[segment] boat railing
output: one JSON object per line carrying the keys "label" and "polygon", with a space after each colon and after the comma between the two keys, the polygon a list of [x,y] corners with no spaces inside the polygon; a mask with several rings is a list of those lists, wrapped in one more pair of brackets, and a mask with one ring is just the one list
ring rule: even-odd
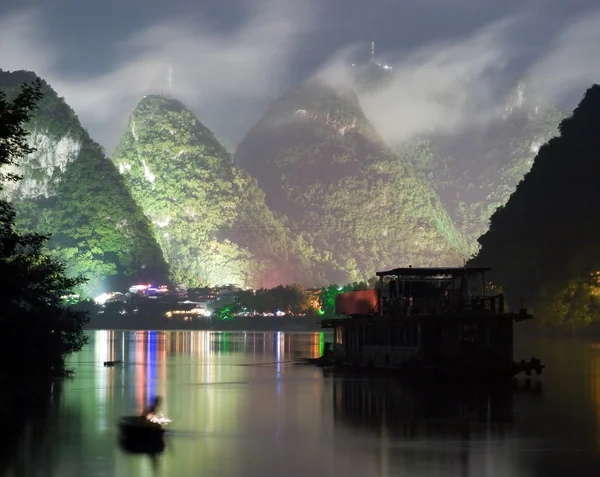
{"label": "boat railing", "polygon": [[504,295],[501,294],[492,296],[471,296],[466,304],[461,300],[452,299],[451,297],[421,298],[417,298],[414,300],[401,297],[392,300],[384,299],[382,303],[383,307],[383,311],[382,316],[410,316],[428,314],[449,314],[469,312],[488,314],[499,314],[504,313],[505,309],[504,302]]}
{"label": "boat railing", "polygon": [[502,294],[491,296],[475,296],[471,297],[471,311],[474,311],[488,313],[504,313],[504,295]]}

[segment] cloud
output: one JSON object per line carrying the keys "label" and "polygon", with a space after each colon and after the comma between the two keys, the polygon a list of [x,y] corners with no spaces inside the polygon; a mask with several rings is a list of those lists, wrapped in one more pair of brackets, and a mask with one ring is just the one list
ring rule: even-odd
{"label": "cloud", "polygon": [[[309,25],[307,10],[300,7],[297,2],[261,1],[236,30],[226,32],[220,31],[198,18],[178,18],[169,20],[132,33],[129,38],[114,45],[114,55],[117,59],[108,72],[86,78],[66,76],[60,69],[61,58],[53,44],[40,33],[43,24],[39,13],[28,12],[11,15],[0,21],[0,67],[11,70],[30,69],[46,79],[54,88],[77,112],[85,126],[99,132],[95,138],[110,148],[115,144],[130,112],[143,95],[161,92],[167,93],[216,121],[227,122],[226,114],[231,115],[232,103],[243,107],[244,101],[253,103],[262,98],[271,97],[287,79],[286,74],[292,54],[305,25]],[[168,78],[169,65],[172,69],[170,88]]]}
{"label": "cloud", "polygon": [[[245,1],[249,13],[234,30],[224,31],[216,28],[205,19],[193,17],[171,18],[133,32],[123,40],[111,43],[112,60],[100,72],[87,76],[66,74],[62,66],[73,62],[44,29],[42,12],[26,11],[3,17],[0,21],[0,67],[4,69],[31,69],[46,79],[75,110],[94,138],[111,150],[125,126],[128,115],[143,95],[163,91],[182,101],[218,132],[224,131],[238,137],[257,119],[265,105],[302,78],[290,78],[297,52],[307,33],[319,28],[316,2],[299,2],[291,0]],[[555,36],[550,38],[538,28],[540,9],[500,20],[460,36],[401,51],[388,51],[381,58],[393,66],[391,82],[360,96],[365,113],[388,142],[395,143],[434,131],[449,135],[479,128],[503,113],[507,93],[518,77],[527,74],[533,87],[549,101],[561,104],[567,97],[580,98],[585,88],[600,78],[600,63],[594,61],[596,45],[600,43],[600,11],[588,11],[585,17],[565,20]],[[317,72],[323,80],[345,89],[353,83],[356,70],[350,67],[359,50],[366,51],[363,45],[350,45],[334,54]],[[171,89],[167,80],[169,65],[173,67]]]}
{"label": "cloud", "polygon": [[598,49],[600,42],[600,11],[594,11],[576,19],[560,32],[551,44],[550,50],[531,66],[529,73],[533,85],[546,97],[560,103],[576,94],[580,100],[584,90],[593,84],[600,82],[600,62],[597,61]]}
{"label": "cloud", "polygon": [[53,48],[41,48],[45,41],[37,27],[40,16],[31,10],[26,10],[0,18],[0,68],[7,70],[29,69],[34,66],[47,72],[58,59],[58,52]]}
{"label": "cloud", "polygon": [[[396,143],[433,131],[450,134],[465,128],[484,123],[497,112],[499,106],[495,101],[494,80],[498,73],[507,67],[515,55],[515,49],[509,40],[512,32],[521,21],[517,16],[484,27],[466,38],[427,45],[407,54],[399,62],[391,62],[394,66],[389,80],[382,86],[368,91],[360,96],[365,113],[386,141]],[[338,77],[340,69],[329,67]]]}
{"label": "cloud", "polygon": [[[586,16],[567,21],[552,40],[544,42],[545,48],[533,48],[527,40],[539,18],[529,12],[502,19],[460,38],[432,43],[408,52],[387,52],[384,57],[393,67],[389,80],[382,85],[362,93],[361,103],[366,115],[388,144],[397,144],[416,137],[433,133],[451,136],[468,131],[475,134],[483,130],[489,122],[502,116],[506,110],[509,91],[519,78],[526,77],[529,85],[528,90],[552,104],[562,106],[580,98],[585,88],[600,80],[600,63],[594,61],[597,46],[600,42],[600,11],[588,11]],[[331,58],[318,73],[331,83],[345,87],[358,69],[349,67],[354,49],[349,48]]]}

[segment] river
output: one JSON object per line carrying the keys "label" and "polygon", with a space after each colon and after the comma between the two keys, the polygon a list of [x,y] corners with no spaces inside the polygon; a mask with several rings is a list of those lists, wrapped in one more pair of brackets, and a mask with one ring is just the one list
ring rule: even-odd
{"label": "river", "polygon": [[[390,379],[328,374],[317,368],[293,365],[294,358],[319,356],[329,335],[321,333],[236,333],[192,331],[91,331],[90,345],[69,360],[77,375],[56,386],[48,412],[32,416],[10,455],[2,462],[3,475],[59,477],[92,476],[208,476],[212,477],[319,476],[441,476],[580,477],[600,475],[600,346],[590,342],[554,339],[516,340],[515,357],[539,356],[548,367],[540,378],[522,379],[511,389],[488,391],[473,389],[413,389]],[[155,394],[164,397],[163,413],[173,419],[163,453],[154,457],[130,454],[119,447],[116,422],[120,415],[137,414]],[[124,360],[123,366],[103,367],[105,360]]]}

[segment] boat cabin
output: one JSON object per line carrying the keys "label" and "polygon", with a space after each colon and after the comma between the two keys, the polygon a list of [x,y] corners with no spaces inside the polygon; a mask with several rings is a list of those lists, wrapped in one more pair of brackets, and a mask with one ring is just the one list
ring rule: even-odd
{"label": "boat cabin", "polygon": [[336,312],[341,318],[322,320],[322,328],[334,328],[335,338],[334,352],[336,360],[350,364],[373,367],[394,368],[417,364],[421,367],[444,367],[454,363],[459,366],[468,362],[492,363],[501,367],[513,364],[513,322],[533,318],[523,310],[518,313],[506,313],[503,294],[487,294],[485,276],[490,268],[414,268],[410,267],[378,272],[379,282],[377,289],[348,292],[336,296]]}

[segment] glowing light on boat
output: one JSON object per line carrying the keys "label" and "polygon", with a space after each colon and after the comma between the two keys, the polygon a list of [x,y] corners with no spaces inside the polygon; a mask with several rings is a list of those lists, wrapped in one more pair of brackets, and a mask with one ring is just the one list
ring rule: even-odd
{"label": "glowing light on boat", "polygon": [[147,418],[150,422],[164,426],[172,422],[173,421],[163,416],[152,415]]}

